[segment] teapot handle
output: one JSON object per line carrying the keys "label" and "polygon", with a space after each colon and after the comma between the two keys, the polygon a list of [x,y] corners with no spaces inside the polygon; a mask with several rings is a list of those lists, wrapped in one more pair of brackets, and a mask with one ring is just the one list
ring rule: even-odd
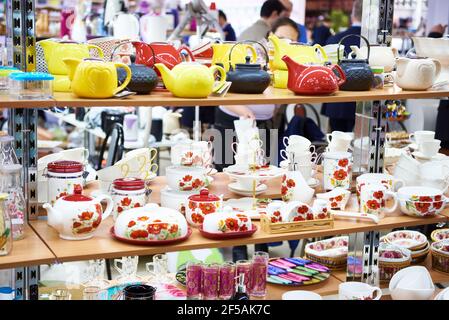
{"label": "teapot handle", "polygon": [[[229,53],[229,69],[232,70],[232,64],[231,62],[232,52],[237,45],[242,44],[258,44],[263,50],[265,54],[265,62],[264,70],[267,71],[269,63],[269,55],[267,50],[265,46],[259,42],[258,41],[248,40],[244,40],[246,41],[241,41],[234,44],[231,49]],[[256,63],[257,57],[257,53],[255,49],[252,45],[248,45],[248,47],[252,53],[252,61]]]}
{"label": "teapot handle", "polygon": [[339,86],[343,85],[346,81],[346,77],[344,72],[340,66],[338,65],[334,65],[330,68],[334,71],[336,69],[340,76],[338,78],[338,84]]}
{"label": "teapot handle", "polygon": [[192,62],[195,61],[194,55],[193,54],[189,47],[188,47],[185,45],[181,45],[178,49],[179,54],[182,59],[183,55],[183,52],[186,52]]}
{"label": "teapot handle", "polygon": [[341,60],[340,53],[340,49],[342,42],[348,38],[352,37],[356,37],[360,38],[365,41],[366,44],[368,49],[367,58],[367,62],[369,62],[370,54],[371,47],[368,39],[365,37],[361,35],[354,34],[348,35],[342,38],[338,44],[337,54],[338,60],[338,64],[340,64]]}
{"label": "teapot handle", "polygon": [[435,59],[431,59],[434,63],[436,67],[435,79],[437,79],[439,76],[441,72],[442,66],[441,67],[441,62],[439,60]]}
{"label": "teapot handle", "polygon": [[317,44],[316,44],[312,47],[316,50],[318,50],[321,54],[321,60],[323,64],[325,62],[328,61],[328,56],[324,49],[321,45]]}
{"label": "teapot handle", "polygon": [[96,199],[100,204],[102,200],[106,200],[107,204],[107,206],[102,216],[102,220],[104,220],[109,217],[110,213],[111,214],[114,207],[114,203],[112,199],[109,195],[101,194],[103,195],[99,195]]}
{"label": "teapot handle", "polygon": [[218,71],[220,74],[220,78],[219,82],[214,85],[213,90],[214,93],[218,91],[223,85],[226,81],[226,72],[223,67],[216,65],[214,65],[209,68],[212,72]]}
{"label": "teapot handle", "polygon": [[126,64],[120,63],[114,63],[114,64],[117,69],[119,68],[123,68],[126,72],[127,74],[125,79],[123,83],[115,90],[113,94],[115,95],[125,89],[129,83],[131,79],[131,70]]}
{"label": "teapot handle", "polygon": [[101,59],[104,59],[104,54],[103,50],[99,47],[95,45],[91,44],[88,44],[87,46],[89,50],[91,49],[95,49],[97,51],[98,55]]}

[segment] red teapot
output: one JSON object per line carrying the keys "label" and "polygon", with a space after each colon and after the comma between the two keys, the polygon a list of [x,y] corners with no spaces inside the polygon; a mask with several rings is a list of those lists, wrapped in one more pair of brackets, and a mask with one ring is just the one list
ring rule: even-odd
{"label": "red teapot", "polygon": [[184,61],[184,53],[188,55],[191,61],[195,61],[193,54],[187,46],[183,45],[177,49],[171,44],[166,42],[154,42],[149,44],[142,42],[137,41],[133,41],[132,43],[136,50],[136,64],[141,64],[145,65],[149,67],[153,67],[155,63],[161,63],[171,69],[178,64]]}
{"label": "red teapot", "polygon": [[307,65],[299,64],[289,57],[285,55],[282,59],[286,64],[288,69],[288,81],[287,85],[288,89],[298,94],[307,95],[327,95],[335,93],[339,88],[339,86],[345,83],[346,78],[344,73],[340,66],[336,65],[329,66],[311,65]]}

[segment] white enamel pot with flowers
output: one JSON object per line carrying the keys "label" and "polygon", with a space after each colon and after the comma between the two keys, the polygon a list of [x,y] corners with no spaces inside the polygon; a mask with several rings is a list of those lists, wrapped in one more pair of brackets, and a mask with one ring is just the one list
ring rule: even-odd
{"label": "white enamel pot with flowers", "polygon": [[[91,238],[101,222],[111,214],[113,207],[113,202],[110,196],[106,195],[99,195],[94,198],[87,196],[81,194],[81,188],[75,188],[74,194],[65,196],[58,199],[53,206],[46,202],[43,206],[47,211],[49,225],[58,231],[60,238],[67,240],[82,240]],[[106,199],[107,206],[104,212],[100,202]]]}

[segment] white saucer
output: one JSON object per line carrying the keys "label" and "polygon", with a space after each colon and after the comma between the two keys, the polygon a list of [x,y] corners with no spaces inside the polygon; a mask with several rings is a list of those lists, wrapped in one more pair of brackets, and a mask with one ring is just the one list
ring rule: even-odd
{"label": "white saucer", "polygon": [[[251,190],[247,190],[242,188],[238,182],[236,182],[228,185],[228,189],[233,192],[240,195],[247,196],[251,196],[253,195],[253,191]],[[256,187],[256,191],[255,194],[257,195],[261,194],[267,190],[268,189],[267,185],[263,184],[260,184],[260,185]]]}
{"label": "white saucer", "polygon": [[443,154],[439,153],[436,155],[432,157],[427,157],[424,155],[419,151],[416,151],[411,154],[416,158],[422,160],[442,160],[446,159],[447,156]]}

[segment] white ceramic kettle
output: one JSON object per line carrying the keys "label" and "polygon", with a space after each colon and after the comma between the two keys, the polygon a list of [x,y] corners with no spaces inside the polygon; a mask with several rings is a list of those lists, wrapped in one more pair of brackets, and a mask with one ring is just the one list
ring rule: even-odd
{"label": "white ceramic kettle", "polygon": [[[369,65],[373,67],[374,66],[383,66],[386,73],[393,71],[396,63],[396,57],[398,56],[398,52],[396,48],[389,47],[385,46],[381,46],[371,45],[370,50]],[[367,59],[368,52],[367,51],[367,47],[360,48],[356,46],[351,46],[352,52],[356,54],[356,59]]]}
{"label": "white ceramic kettle", "polygon": [[433,86],[440,74],[441,70],[441,64],[437,59],[423,58],[417,58],[413,59],[407,58],[399,58],[397,61],[397,69],[396,84],[401,88],[405,90],[426,90]]}
{"label": "white ceramic kettle", "polygon": [[[47,210],[48,220],[48,224],[58,231],[60,238],[67,240],[82,240],[91,238],[103,219],[104,220],[111,214],[113,207],[113,202],[111,197],[106,195],[100,195],[94,198],[87,196],[81,194],[81,189],[75,189],[75,193],[58,199],[52,207],[48,202],[42,206]],[[107,207],[104,213],[101,203],[102,199],[107,201]]]}

